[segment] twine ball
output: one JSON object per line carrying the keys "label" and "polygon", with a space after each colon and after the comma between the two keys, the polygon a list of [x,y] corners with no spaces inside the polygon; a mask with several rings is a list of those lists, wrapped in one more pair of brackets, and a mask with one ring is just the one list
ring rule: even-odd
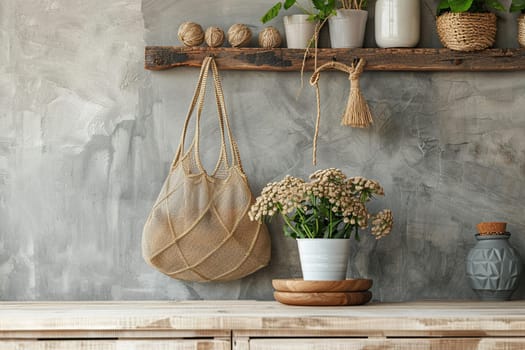
{"label": "twine ball", "polygon": [[269,26],[263,29],[259,34],[259,46],[263,48],[276,48],[281,46],[282,40],[281,36],[278,30],[274,27]]}
{"label": "twine ball", "polygon": [[208,46],[213,48],[222,46],[225,40],[225,35],[224,31],[220,28],[216,27],[210,27],[206,29],[205,36],[205,41]]}
{"label": "twine ball", "polygon": [[228,33],[228,40],[232,47],[240,47],[248,45],[252,37],[252,33],[248,26],[244,24],[234,24],[229,28]]}
{"label": "twine ball", "polygon": [[204,40],[204,32],[202,28],[199,24],[192,22],[185,22],[180,25],[178,32],[178,38],[184,45],[189,47],[198,46],[202,44]]}

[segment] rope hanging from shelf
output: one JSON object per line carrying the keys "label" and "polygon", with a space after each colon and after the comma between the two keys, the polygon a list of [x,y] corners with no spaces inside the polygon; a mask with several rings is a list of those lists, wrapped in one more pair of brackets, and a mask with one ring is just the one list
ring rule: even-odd
{"label": "rope hanging from shelf", "polygon": [[316,88],[316,93],[317,111],[316,124],[313,145],[313,164],[316,165],[317,141],[319,132],[321,108],[320,107],[320,94],[319,81],[321,71],[330,69],[334,69],[348,73],[350,82],[350,88],[349,97],[345,111],[342,117],[341,125],[359,128],[366,128],[373,124],[372,116],[366,100],[360,91],[359,78],[367,62],[361,58],[356,64],[355,60],[350,67],[342,63],[334,61],[324,64],[316,69],[312,75],[309,83]]}

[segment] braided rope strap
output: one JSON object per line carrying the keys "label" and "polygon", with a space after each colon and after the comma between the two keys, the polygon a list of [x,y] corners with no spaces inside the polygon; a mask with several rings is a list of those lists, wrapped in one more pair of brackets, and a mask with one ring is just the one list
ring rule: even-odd
{"label": "braided rope strap", "polygon": [[371,112],[367,102],[361,92],[359,81],[360,76],[363,71],[366,64],[365,60],[361,58],[356,65],[355,62],[350,66],[334,61],[324,64],[315,70],[310,79],[310,85],[315,87],[316,91],[317,114],[315,131],[313,143],[313,164],[316,165],[317,142],[319,133],[321,109],[320,106],[320,94],[319,81],[321,71],[330,69],[334,69],[345,72],[349,75],[350,87],[349,97],[345,111],[342,117],[341,125],[359,128],[366,128],[373,124],[373,120]]}

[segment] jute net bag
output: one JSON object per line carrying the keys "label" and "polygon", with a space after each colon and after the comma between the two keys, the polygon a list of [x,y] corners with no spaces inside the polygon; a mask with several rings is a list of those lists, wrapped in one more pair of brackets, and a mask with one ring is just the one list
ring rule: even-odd
{"label": "jute net bag", "polygon": [[[213,58],[209,57],[204,60],[196,90],[184,125],[180,143],[166,180],[144,227],[142,242],[143,256],[148,263],[168,276],[181,280],[202,282],[215,281],[227,281],[241,278],[267,265],[270,258],[270,237],[265,225],[250,220],[248,216],[249,209],[254,200],[243,170],[237,145],[232,135],[225,106],[218,70]],[[200,122],[210,66],[213,73],[215,94],[218,110],[219,129],[221,134],[221,144],[218,163],[210,176],[204,169],[199,156],[199,144]],[[195,133],[187,152],[184,146],[189,123],[196,106],[197,110]],[[226,149],[229,142],[230,157]]]}

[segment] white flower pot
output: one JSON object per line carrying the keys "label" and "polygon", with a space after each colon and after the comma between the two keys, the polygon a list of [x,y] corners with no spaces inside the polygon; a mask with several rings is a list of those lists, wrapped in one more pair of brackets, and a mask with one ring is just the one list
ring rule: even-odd
{"label": "white flower pot", "polygon": [[397,47],[413,47],[418,44],[420,36],[420,0],[377,0],[375,7],[375,37],[377,45],[382,48]]}
{"label": "white flower pot", "polygon": [[283,17],[286,39],[288,48],[301,49],[308,47],[314,35],[316,23],[307,20],[309,16],[300,14],[301,15],[292,15]]}
{"label": "white flower pot", "polygon": [[357,48],[363,46],[368,12],[363,10],[345,9],[339,9],[336,16],[331,16],[329,19],[330,39],[332,48]]}
{"label": "white flower pot", "polygon": [[345,280],[350,250],[350,239],[297,239],[301,265],[304,280]]}

